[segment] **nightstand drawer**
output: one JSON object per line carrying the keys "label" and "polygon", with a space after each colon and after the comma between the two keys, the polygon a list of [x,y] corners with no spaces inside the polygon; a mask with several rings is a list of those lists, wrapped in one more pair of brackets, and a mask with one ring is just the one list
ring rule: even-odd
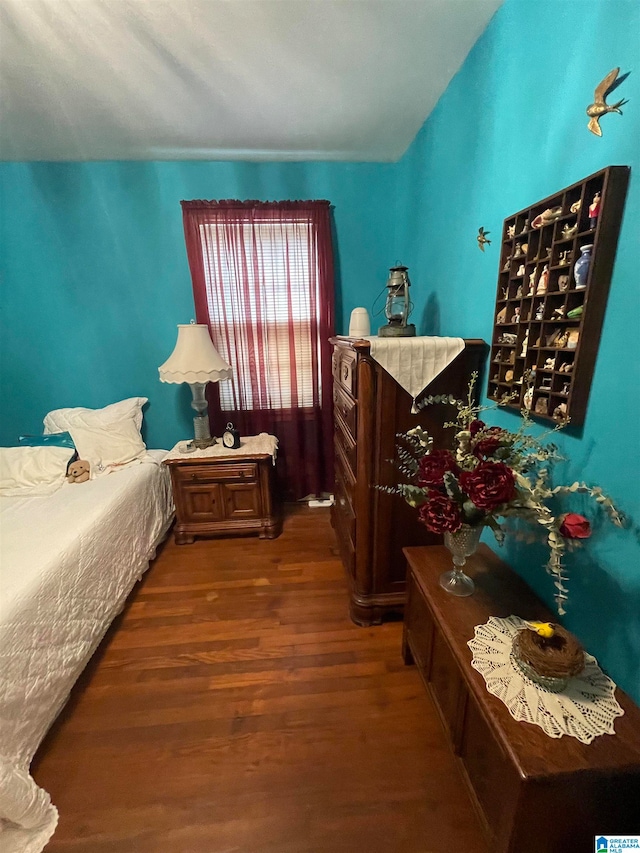
{"label": "nightstand drawer", "polygon": [[249,463],[216,462],[216,465],[186,466],[175,466],[176,477],[180,482],[204,485],[226,481],[255,481],[257,473],[257,464]]}

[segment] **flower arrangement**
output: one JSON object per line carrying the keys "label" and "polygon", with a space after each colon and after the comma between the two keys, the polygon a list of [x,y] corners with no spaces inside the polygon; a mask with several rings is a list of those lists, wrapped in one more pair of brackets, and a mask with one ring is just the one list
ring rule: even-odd
{"label": "flower arrangement", "polygon": [[567,599],[566,578],[563,559],[566,552],[577,547],[591,535],[591,525],[586,516],[573,512],[555,514],[549,505],[553,499],[567,494],[580,493],[591,497],[617,527],[623,527],[625,518],[600,488],[577,482],[567,486],[549,486],[550,466],[562,457],[553,443],[545,443],[545,439],[565,425],[561,424],[537,438],[527,435],[532,423],[527,410],[522,411],[522,424],[516,432],[485,424],[478,414],[497,406],[474,406],[474,392],[478,374],[473,374],[465,401],[449,395],[426,397],[421,406],[441,403],[456,406],[456,421],[444,425],[456,429],[453,450],[434,449],[431,437],[420,426],[398,436],[398,467],[409,482],[399,484],[395,487],[382,487],[384,491],[401,494],[410,505],[418,509],[420,521],[433,533],[456,533],[464,526],[490,526],[499,544],[503,544],[509,519],[521,518],[542,528],[549,548],[548,571],[554,578],[558,614],[565,614],[564,603]]}

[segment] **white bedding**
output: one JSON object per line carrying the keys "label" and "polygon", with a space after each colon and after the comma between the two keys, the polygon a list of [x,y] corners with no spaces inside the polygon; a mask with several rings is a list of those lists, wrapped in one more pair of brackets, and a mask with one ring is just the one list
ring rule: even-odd
{"label": "white bedding", "polygon": [[46,792],[36,786],[27,769],[43,737],[68,698],[69,692],[136,582],[142,575],[167,531],[174,511],[168,469],[159,463],[166,451],[149,451],[153,459],[82,484],[66,484],[49,497],[0,497],[0,853],[39,853],[55,829],[57,813]]}

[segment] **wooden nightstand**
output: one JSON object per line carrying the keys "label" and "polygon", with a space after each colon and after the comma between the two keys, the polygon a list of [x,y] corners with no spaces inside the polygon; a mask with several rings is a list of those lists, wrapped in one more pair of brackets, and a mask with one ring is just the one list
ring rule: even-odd
{"label": "wooden nightstand", "polygon": [[[282,521],[279,503],[275,497],[274,459],[276,440],[270,436],[242,438],[242,446],[236,450],[228,450],[219,445],[189,454],[179,453],[179,444],[163,462],[170,468],[176,512],[175,538],[176,544],[192,544],[196,536],[257,535],[261,538],[276,538],[282,531]],[[273,452],[258,452],[270,437],[273,443]],[[254,440],[263,438],[262,444]]]}

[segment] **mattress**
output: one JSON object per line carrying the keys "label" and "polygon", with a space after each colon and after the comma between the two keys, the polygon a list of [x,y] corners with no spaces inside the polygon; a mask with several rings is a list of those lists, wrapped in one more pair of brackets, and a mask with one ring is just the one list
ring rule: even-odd
{"label": "mattress", "polygon": [[47,794],[36,786],[27,769],[41,741],[67,699],[71,689],[133,587],[148,566],[171,523],[173,507],[168,469],[160,463],[166,451],[150,451],[151,459],[81,485],[66,484],[48,497],[0,497],[0,851],[40,852],[56,826],[57,814]]}

